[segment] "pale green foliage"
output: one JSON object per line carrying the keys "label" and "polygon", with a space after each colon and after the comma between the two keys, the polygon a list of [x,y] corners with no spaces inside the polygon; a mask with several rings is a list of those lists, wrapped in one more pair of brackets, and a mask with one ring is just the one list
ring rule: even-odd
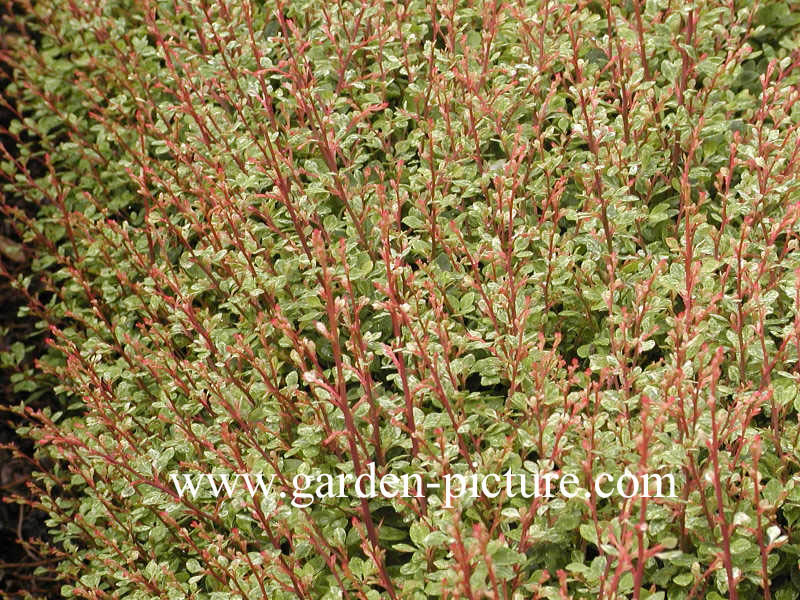
{"label": "pale green foliage", "polygon": [[[763,594],[752,472],[753,441],[760,435],[761,528],[765,542],[778,541],[765,558],[778,600],[798,589],[800,486],[798,479],[798,226],[796,22],[787,2],[767,5],[643,2],[647,72],[641,63],[633,4],[613,2],[611,25],[604,4],[510,3],[493,15],[489,3],[435,3],[292,2],[282,7],[288,36],[271,6],[186,2],[176,15],[172,2],[102,2],[94,15],[56,4],[20,18],[42,36],[38,47],[17,38],[11,54],[17,80],[11,91],[26,113],[13,132],[29,130],[38,141],[20,147],[19,165],[4,161],[8,190],[39,206],[24,235],[39,252],[23,288],[48,277],[60,292],[48,301],[47,319],[61,330],[38,371],[15,376],[20,394],[54,384],[65,411],[25,433],[45,442],[41,452],[58,460],[52,479],[64,482],[49,502],[54,542],[76,559],[60,569],[78,579],[64,587],[65,597],[99,590],[120,598],[292,598],[389,597],[375,562],[365,551],[362,510],[356,498],[326,499],[303,511],[271,497],[249,504],[179,501],[151,484],[177,472],[353,473],[345,414],[333,396],[341,382],[359,434],[361,462],[376,459],[375,414],[381,451],[392,473],[469,472],[465,452],[481,473],[557,468],[580,475],[639,469],[674,473],[686,497],[647,503],[645,545],[662,549],[644,565],[641,599],[728,595],[723,562],[706,572],[724,547],[716,513],[732,524],[730,545],[741,599]],[[369,502],[395,594],[406,599],[469,597],[456,540],[464,540],[473,597],[559,598],[558,569],[564,570],[570,598],[633,597],[640,503],[621,499],[468,499],[454,510],[433,493],[420,516],[398,499]],[[718,445],[724,508],[708,479],[712,411],[724,427]],[[413,452],[403,383],[412,395],[419,451]],[[342,313],[331,323],[324,278]],[[332,330],[340,335],[343,371],[338,372]],[[52,170],[25,176],[47,154]],[[718,347],[723,353],[716,378],[711,358]],[[691,40],[685,23],[697,17]],[[291,555],[276,542],[291,539]]]}

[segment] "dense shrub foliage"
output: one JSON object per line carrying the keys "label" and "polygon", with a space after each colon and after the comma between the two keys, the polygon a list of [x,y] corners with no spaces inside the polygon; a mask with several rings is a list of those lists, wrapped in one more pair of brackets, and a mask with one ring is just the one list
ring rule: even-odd
{"label": "dense shrub foliage", "polygon": [[[31,424],[22,431],[40,444],[39,506],[47,511],[65,597],[335,599],[795,598],[800,585],[799,345],[800,341],[799,17],[789,2],[645,1],[309,1],[103,0],[98,2],[20,3],[5,23],[15,119],[2,152],[4,211],[35,258],[27,276],[14,278],[49,341],[48,351],[13,375],[21,405],[53,388],[61,408],[27,411]],[[287,485],[297,474],[362,474],[373,461],[379,473],[443,475],[551,470],[579,475],[577,498],[465,497],[448,509],[440,490],[418,498],[324,498],[303,509],[278,496],[178,497],[168,474],[262,472]],[[599,497],[594,476],[673,472],[679,493],[676,498]],[[34,346],[21,340],[1,356],[5,368],[24,365]]]}

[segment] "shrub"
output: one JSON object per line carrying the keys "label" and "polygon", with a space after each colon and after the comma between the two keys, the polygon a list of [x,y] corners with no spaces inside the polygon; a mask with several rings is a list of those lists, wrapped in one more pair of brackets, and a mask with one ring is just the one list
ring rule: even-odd
{"label": "shrub", "polygon": [[[12,376],[39,455],[36,506],[47,512],[66,598],[720,598],[794,598],[800,583],[798,442],[800,322],[798,17],[788,2],[465,2],[243,2],[109,0],[97,3],[20,3],[9,21],[10,104],[16,115],[3,150],[5,213],[35,257],[28,274],[12,278],[48,341],[48,350]],[[481,495],[448,503],[441,492],[417,498],[328,497],[301,508],[276,494],[224,498],[179,496],[169,474],[262,472],[287,487],[294,477],[365,473],[372,462],[380,474],[470,475],[527,470],[577,474],[582,494],[534,498]],[[618,477],[673,472],[679,492],[676,498],[599,497],[594,480],[602,471]],[[53,388],[60,404],[51,410],[26,409],[27,401]],[[23,343],[3,355],[8,368],[36,351]]]}

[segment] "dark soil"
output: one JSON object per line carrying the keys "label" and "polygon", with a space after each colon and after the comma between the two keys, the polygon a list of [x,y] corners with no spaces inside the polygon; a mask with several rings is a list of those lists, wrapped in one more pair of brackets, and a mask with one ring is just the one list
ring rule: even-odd
{"label": "dark soil", "polygon": [[[33,541],[49,539],[45,514],[26,505],[12,500],[13,495],[34,502],[29,486],[32,468],[26,457],[32,457],[34,443],[17,435],[17,429],[23,422],[10,408],[20,403],[21,397],[14,392],[11,379],[15,369],[0,369],[0,598],[59,598],[60,585],[54,578],[51,569],[55,564],[52,559],[40,554],[38,545]],[[43,350],[44,338],[36,335],[34,318],[18,318],[19,308],[25,304],[25,298],[0,273],[0,352],[7,351],[16,341],[35,346],[34,355]],[[10,275],[15,276],[28,270],[30,257],[17,246],[20,240],[18,234],[8,221],[0,213],[0,242],[11,245],[20,252],[0,253],[0,260]],[[11,137],[3,133],[12,121],[15,113],[0,103],[0,144],[16,157],[17,148]],[[10,35],[19,34],[9,17],[10,5],[0,2],[0,58]],[[8,67],[0,59],[0,97],[4,98],[10,75]],[[35,408],[41,408],[55,401],[55,396],[46,394],[36,399]],[[27,356],[20,367],[30,366],[33,357]],[[6,198],[10,204],[17,204],[14,198]]]}

